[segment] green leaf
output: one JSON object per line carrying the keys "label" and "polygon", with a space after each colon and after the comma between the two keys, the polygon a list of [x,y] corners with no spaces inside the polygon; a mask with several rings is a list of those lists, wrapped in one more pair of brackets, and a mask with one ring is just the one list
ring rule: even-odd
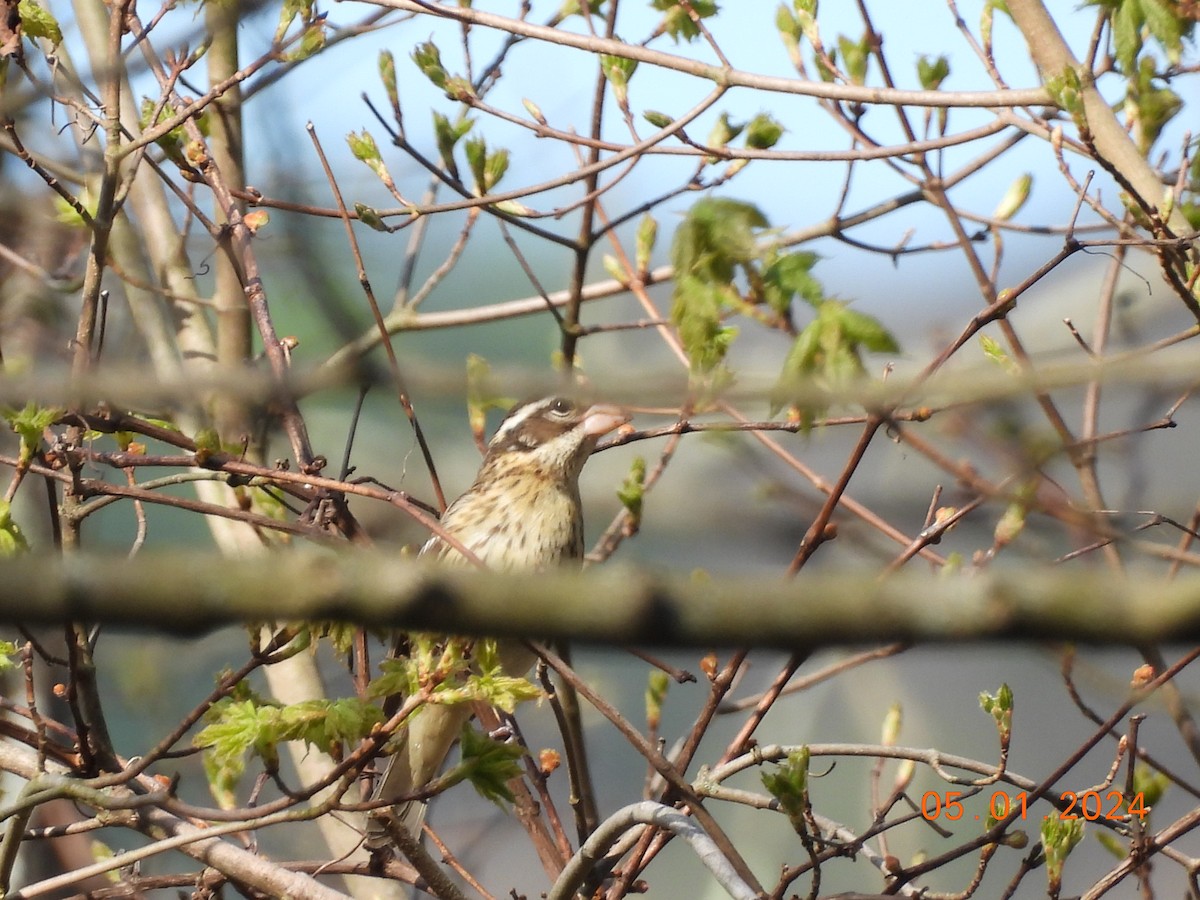
{"label": "green leaf", "polygon": [[32,39],[45,39],[56,46],[61,44],[63,37],[61,29],[53,14],[39,5],[35,0],[19,0],[16,11],[24,35]]}
{"label": "green leaf", "polygon": [[937,90],[950,73],[948,58],[944,55],[939,55],[936,59],[931,61],[930,57],[922,55],[918,61],[917,66],[918,78],[923,90]]}
{"label": "green leaf", "polygon": [[865,34],[857,43],[844,36],[838,36],[838,47],[848,79],[852,84],[859,85],[865,84],[870,52],[869,36]]}
{"label": "green leaf", "polygon": [[979,338],[980,344],[985,356],[993,362],[999,365],[1011,374],[1018,374],[1020,370],[1019,366],[1011,357],[1005,349],[999,342],[987,335],[981,334]]}
{"label": "green leaf", "polygon": [[811,269],[821,257],[817,254],[809,251],[796,251],[778,257],[771,261],[762,274],[764,297],[769,306],[782,316],[788,314],[793,298],[797,296],[816,308],[825,300],[824,287],[811,273]]}
{"label": "green leaf", "polygon": [[293,48],[282,55],[283,60],[291,62],[301,61],[310,58],[324,48],[326,41],[326,21],[322,18],[313,22],[306,27],[298,43]]}
{"label": "green leaf", "polygon": [[778,142],[785,130],[779,122],[766,113],[760,113],[753,118],[746,127],[746,147],[754,149],[770,149]]}
{"label": "green leaf", "polygon": [[806,816],[809,808],[808,779],[808,767],[811,753],[807,747],[802,748],[789,754],[786,762],[780,764],[775,772],[762,772],[761,777],[764,787],[778,802],[793,828],[799,834],[805,834],[809,831]]}
{"label": "green leaf", "polygon": [[20,648],[12,642],[5,640],[0,640],[0,673],[12,670],[18,667],[19,663],[12,658],[19,654]]}
{"label": "green leaf", "polygon": [[691,12],[676,0],[652,0],[652,7],[665,13],[658,30],[669,35],[677,42],[681,39],[691,42],[701,35],[700,29],[692,17],[692,12],[701,19],[715,15],[718,10],[715,0],[689,0],[688,6]]}
{"label": "green leaf", "polygon": [[860,348],[867,351],[877,353],[897,353],[901,349],[895,339],[877,319],[871,316],[843,306],[838,313],[838,319],[845,338],[856,350]]}
{"label": "green leaf", "polygon": [[776,9],[775,25],[786,45],[791,49],[796,49],[803,34],[803,29],[798,18],[785,4],[781,3]]}
{"label": "green leaf", "polygon": [[613,90],[614,95],[619,105],[623,108],[627,105],[627,85],[638,65],[637,60],[624,57],[606,54],[600,54],[601,71]]}
{"label": "green leaf", "polygon": [[496,187],[506,173],[509,163],[509,153],[507,149],[501,148],[487,156],[484,169],[484,192],[489,193]]}
{"label": "green leaf", "polygon": [[648,727],[652,730],[657,730],[661,722],[661,713],[670,685],[670,679],[666,673],[658,669],[652,669],[649,674],[645,693],[646,713]]}
{"label": "green leaf", "polygon": [[360,202],[355,202],[354,207],[356,214],[361,222],[374,230],[387,233],[392,229],[384,222],[379,214],[375,209]]}
{"label": "green leaf", "polygon": [[498,804],[504,801],[513,803],[514,797],[507,783],[523,774],[520,761],[525,755],[524,749],[516,742],[504,743],[492,739],[482,732],[467,725],[461,735],[461,762],[457,768],[461,773],[461,778],[469,781],[483,798]]}
{"label": "green leaf", "polygon": [[1024,205],[1028,199],[1033,181],[1033,176],[1029,173],[1024,173],[1011,184],[992,215],[993,220],[1006,221],[1012,218]]}
{"label": "green leaf", "polygon": [[1181,98],[1167,87],[1160,87],[1155,83],[1158,77],[1153,59],[1145,56],[1139,63],[1136,76],[1128,80],[1124,109],[1127,121],[1134,129],[1135,138],[1139,151],[1144,155],[1148,155],[1166,124],[1179,113],[1183,105]]}
{"label": "green leaf", "polygon": [[654,248],[656,244],[658,227],[657,222],[651,214],[647,213],[643,217],[639,224],[636,235],[636,249],[635,256],[637,271],[642,274],[648,271]]}
{"label": "green leaf", "polygon": [[676,277],[675,293],[670,317],[678,329],[681,341],[688,356],[693,372],[700,374],[710,372],[722,362],[737,331],[722,324],[722,310],[730,298],[730,287],[692,276]]}
{"label": "green leaf", "polygon": [[29,400],[21,410],[6,407],[0,408],[0,414],[9,424],[12,430],[19,435],[21,444],[18,464],[24,466],[29,464],[41,445],[44,431],[62,416],[65,412],[64,408],[40,406]]}
{"label": "green leaf", "polygon": [[646,110],[643,114],[644,119],[655,127],[661,129],[669,127],[674,121],[671,117],[664,113],[653,110]]}
{"label": "green leaf", "polygon": [[475,136],[468,139],[464,144],[464,150],[469,169],[474,180],[476,196],[483,194],[482,186],[486,178],[485,172],[487,156],[487,150],[486,139],[481,136]]}
{"label": "green leaf", "polygon": [[748,262],[756,256],[758,239],[755,230],[768,227],[768,221],[758,208],[748,203],[727,198],[707,197],[694,204],[675,233],[671,254],[677,275],[690,275],[707,282],[730,283],[735,273],[735,267]]}
{"label": "green leaf", "polygon": [[1086,119],[1082,95],[1082,89],[1078,73],[1073,69],[1067,66],[1060,74],[1046,78],[1044,85],[1057,106],[1070,114],[1078,127],[1086,128]]}
{"label": "green leaf", "polygon": [[[1182,40],[1185,34],[1190,34],[1194,21],[1186,15],[1179,0],[1139,0],[1139,5],[1149,32],[1162,47],[1171,65],[1177,65],[1181,62]],[[1126,0],[1127,4],[1133,0]],[[1196,14],[1193,8],[1192,15]]]}
{"label": "green leaf", "polygon": [[714,148],[723,148],[743,131],[746,123],[733,123],[730,119],[728,113],[722,113],[712,128],[706,140],[706,146]]}
{"label": "green leaf", "polygon": [[1085,824],[1082,818],[1070,820],[1062,819],[1057,816],[1048,816],[1042,820],[1041,831],[1041,839],[1051,896],[1057,896],[1061,887],[1063,867],[1067,858],[1083,837]]}
{"label": "green leaf", "polygon": [[394,109],[398,109],[399,103],[396,68],[394,56],[390,50],[382,50],[379,55],[378,62],[378,67],[381,79],[390,104]]}
{"label": "green leaf", "polygon": [[[0,499],[0,558],[7,559],[29,551],[30,547],[27,540],[22,531],[12,516],[11,504],[6,500]],[[4,669],[3,660],[0,658],[0,672]],[[0,654],[6,653],[0,645]]]}
{"label": "green leaf", "polygon": [[805,405],[803,401],[804,386],[811,381],[830,388],[844,386],[864,377],[866,370],[861,357],[862,352],[894,353],[900,350],[893,336],[874,317],[851,309],[842,301],[826,299],[817,304],[817,316],[797,335],[770,396],[772,416],[786,406],[799,413],[802,422],[809,422],[824,409]]}
{"label": "green leaf", "polygon": [[454,147],[461,138],[470,131],[475,121],[465,118],[453,123],[444,115],[434,111],[433,116],[435,139],[443,165],[453,178],[458,179],[459,174],[454,155]]}
{"label": "green leaf", "polygon": [[1143,47],[1141,29],[1144,20],[1140,0],[1122,0],[1112,11],[1110,19],[1116,61],[1121,72],[1127,75],[1136,72],[1136,60]]}
{"label": "green leaf", "polygon": [[629,514],[632,521],[632,531],[636,531],[641,519],[645,486],[646,464],[643,457],[637,455],[631,464],[630,470],[623,483],[617,492],[618,498]]}
{"label": "green leaf", "polygon": [[999,732],[1003,738],[1011,734],[1012,718],[1014,707],[1014,698],[1011,688],[1003,682],[995,696],[984,692],[980,693],[980,704],[982,709],[994,718]]}
{"label": "green leaf", "polygon": [[411,58],[420,70],[436,87],[445,90],[450,76],[441,62],[439,48],[431,41],[430,41],[419,44],[411,54]]}

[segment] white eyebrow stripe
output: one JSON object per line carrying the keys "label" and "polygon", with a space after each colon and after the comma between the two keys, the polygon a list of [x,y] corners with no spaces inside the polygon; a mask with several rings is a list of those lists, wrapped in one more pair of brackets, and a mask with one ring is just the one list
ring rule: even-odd
{"label": "white eyebrow stripe", "polygon": [[494,444],[505,438],[516,428],[527,419],[545,409],[552,400],[543,400],[539,401],[532,401],[517,409],[504,420],[489,443]]}

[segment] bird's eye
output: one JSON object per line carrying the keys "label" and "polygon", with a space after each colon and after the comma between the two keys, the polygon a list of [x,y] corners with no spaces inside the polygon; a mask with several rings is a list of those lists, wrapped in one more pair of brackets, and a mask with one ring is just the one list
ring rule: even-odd
{"label": "bird's eye", "polygon": [[564,398],[555,398],[550,405],[549,410],[552,414],[559,416],[564,416],[569,414],[574,411],[574,404],[570,401]]}

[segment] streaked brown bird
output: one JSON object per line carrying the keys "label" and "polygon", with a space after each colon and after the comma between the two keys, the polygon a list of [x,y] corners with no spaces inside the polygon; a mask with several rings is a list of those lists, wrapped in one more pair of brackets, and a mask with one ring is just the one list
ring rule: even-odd
{"label": "streaked brown bird", "polygon": [[[510,410],[489,442],[483,463],[472,486],[447,508],[440,525],[491,569],[503,571],[539,570],[581,559],[584,551],[583,519],[578,480],[585,462],[601,437],[628,421],[629,416],[618,407],[601,404],[586,406],[561,396],[522,402]],[[375,791],[375,799],[391,799],[413,794],[435,777],[472,711],[461,705],[427,705],[412,718]],[[510,675],[523,675],[533,663],[534,655],[519,642],[502,640],[497,644],[503,670]],[[411,800],[394,806],[394,819],[414,837],[419,836],[426,803]],[[467,565],[467,558],[436,535],[423,546],[420,556],[437,558],[449,565]],[[382,818],[373,815],[368,828],[368,847],[379,848],[390,844]]]}

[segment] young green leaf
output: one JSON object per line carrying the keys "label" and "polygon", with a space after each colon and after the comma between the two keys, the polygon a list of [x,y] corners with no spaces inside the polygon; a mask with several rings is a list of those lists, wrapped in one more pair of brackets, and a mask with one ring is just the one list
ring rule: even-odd
{"label": "young green leaf", "polygon": [[50,11],[44,8],[34,0],[19,0],[16,11],[17,17],[24,35],[32,39],[45,39],[56,46],[62,43],[63,37],[61,29],[56,19]]}
{"label": "young green leaf", "polygon": [[917,62],[918,80],[924,90],[937,90],[950,73],[949,61],[945,55],[940,55],[933,61],[927,55],[922,55]]}
{"label": "young green leaf", "polygon": [[526,752],[518,743],[502,743],[467,725],[462,732],[460,744],[462,760],[453,775],[461,774],[461,779],[468,780],[483,798],[498,804],[504,801],[513,803],[514,797],[507,783],[523,774],[520,761]]}
{"label": "young green leaf", "polygon": [[411,54],[411,58],[420,70],[436,87],[445,90],[450,76],[442,64],[438,47],[431,41],[419,44]]}
{"label": "young green leaf", "polygon": [[1085,824],[1082,818],[1068,820],[1055,816],[1048,816],[1042,820],[1041,831],[1041,842],[1044,855],[1050,896],[1057,897],[1061,889],[1063,868],[1067,858],[1083,837]]}
{"label": "young green leaf", "polygon": [[628,84],[638,65],[636,60],[624,57],[606,54],[601,54],[600,61],[602,73],[612,88],[615,97],[619,105],[624,109],[627,104],[627,90]]}
{"label": "young green leaf", "polygon": [[779,122],[766,113],[760,113],[753,118],[746,127],[746,135],[745,142],[747,147],[753,149],[770,149],[778,142],[785,130]]}
{"label": "young green leaf", "polygon": [[[19,526],[13,518],[10,503],[6,500],[0,499],[0,559],[7,559],[26,552],[30,549],[28,542]],[[0,657],[0,672],[4,669],[3,661]],[[0,650],[1,655],[4,650]]]}
{"label": "young green leaf", "polygon": [[648,271],[657,238],[658,225],[656,220],[651,214],[647,213],[643,217],[639,224],[636,235],[636,248],[635,257],[638,274],[644,274]]}
{"label": "young green leaf", "polygon": [[761,777],[764,787],[779,803],[780,809],[784,812],[793,828],[799,834],[805,834],[809,830],[806,818],[810,804],[808,792],[808,768],[810,753],[806,746],[788,755],[786,762],[780,764],[775,772],[763,772]]}
{"label": "young green leaf", "polygon": [[771,308],[781,315],[788,315],[792,301],[796,296],[816,308],[826,299],[823,286],[811,273],[811,269],[821,257],[816,253],[808,251],[796,251],[773,258],[762,273],[764,299]]}
{"label": "young green leaf", "polygon": [[[685,5],[678,0],[652,0],[652,8],[666,13],[658,27],[659,32],[669,34],[677,43],[681,38],[689,42],[694,40],[702,34],[696,20],[711,17],[719,10],[715,0],[691,0]],[[691,18],[694,14],[696,19]]]}
{"label": "young green leaf", "polygon": [[666,673],[658,669],[652,669],[649,674],[645,694],[647,725],[651,731],[656,731],[660,727],[662,710],[670,685],[670,678]]}
{"label": "young green leaf", "polygon": [[396,69],[394,56],[391,51],[385,49],[380,52],[378,62],[380,77],[390,104],[394,110],[399,110],[399,102]]}
{"label": "young green leaf", "polygon": [[453,123],[444,115],[434,111],[433,116],[435,139],[443,165],[453,178],[459,179],[459,174],[454,155],[454,148],[458,141],[473,128],[474,120],[465,118]]}
{"label": "young green leaf", "polygon": [[645,484],[646,466],[644,458],[640,456],[636,456],[631,464],[630,470],[623,483],[617,492],[618,498],[628,513],[630,518],[629,526],[626,530],[628,534],[636,533],[641,521]]}

